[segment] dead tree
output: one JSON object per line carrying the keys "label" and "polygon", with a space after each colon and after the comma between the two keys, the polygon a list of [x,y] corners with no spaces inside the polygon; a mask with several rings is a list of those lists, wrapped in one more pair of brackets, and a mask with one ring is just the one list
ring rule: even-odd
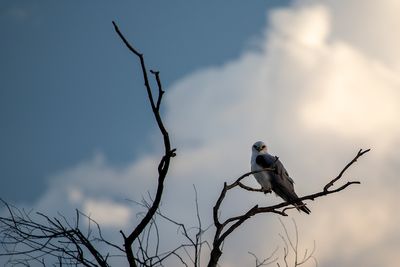
{"label": "dead tree", "polygon": [[[295,203],[285,202],[275,205],[263,207],[256,205],[243,214],[225,219],[226,220],[221,221],[220,216],[220,211],[221,205],[228,191],[234,188],[239,187],[245,190],[263,192],[263,190],[252,188],[242,183],[243,180],[256,172],[248,172],[236,179],[233,183],[229,184],[225,183],[213,209],[213,214],[214,226],[216,228],[212,245],[208,267],[216,267],[222,254],[222,245],[226,238],[241,225],[246,221],[257,214],[270,213],[278,214],[283,216],[287,216],[286,210],[294,208],[290,206]],[[349,167],[355,163],[361,156],[370,151],[370,149],[364,150],[360,149],[356,155],[342,170],[339,175],[328,182],[320,192],[312,194],[299,198],[300,201],[310,200],[314,200],[317,198],[339,192],[354,184],[360,184],[360,181],[350,181],[335,189],[330,189],[343,175]],[[263,171],[273,171],[273,169],[264,169]]]}
{"label": "dead tree", "polygon": [[[17,263],[28,267],[32,263],[47,264],[45,257],[50,256],[57,260],[55,265],[64,266],[75,266],[80,265],[90,267],[98,266],[105,267],[110,266],[109,259],[113,257],[121,257],[125,258],[130,267],[145,266],[162,266],[167,258],[176,257],[183,266],[200,266],[201,251],[203,244],[208,244],[210,252],[208,267],[216,267],[222,254],[222,245],[228,236],[246,221],[257,214],[266,213],[273,213],[285,216],[293,203],[284,202],[276,205],[264,207],[253,206],[246,213],[222,220],[220,216],[221,205],[228,191],[236,187],[240,187],[249,191],[263,192],[263,190],[250,187],[244,184],[243,180],[255,172],[248,172],[238,178],[231,184],[225,183],[213,209],[213,219],[215,230],[214,237],[210,245],[201,238],[206,229],[202,229],[200,217],[197,209],[198,224],[194,235],[190,234],[185,225],[164,215],[159,208],[171,160],[175,155],[176,149],[172,147],[168,132],[163,122],[160,112],[164,91],[163,90],[159,72],[151,70],[148,72],[143,55],[127,41],[114,21],[114,30],[128,49],[139,60],[145,87],[152,112],[163,139],[164,151],[158,165],[157,188],[154,198],[150,196],[150,200],[141,204],[147,209],[139,222],[127,233],[120,231],[123,239],[123,246],[119,246],[104,239],[99,225],[89,217],[77,211],[72,223],[66,218],[60,214],[56,219],[41,213],[28,212],[14,207],[2,201],[8,212],[8,217],[0,216],[0,243],[3,247],[5,252],[0,252],[0,256],[9,256],[11,264]],[[166,252],[159,252],[157,243],[154,253],[149,253],[149,237],[152,231],[156,231],[156,242],[160,241],[156,221],[161,218],[177,226],[187,242],[183,243],[179,246]],[[345,167],[337,177],[328,182],[320,192],[301,197],[301,201],[312,200],[341,191],[353,184],[359,184],[359,181],[350,181],[335,189],[330,189],[342,176],[347,169],[369,150],[360,150],[354,158]],[[151,88],[149,80],[149,73],[153,75],[157,85],[157,90]],[[83,217],[88,222],[89,228],[85,231],[81,230],[80,222]],[[183,250],[190,259],[189,263],[179,254]],[[99,244],[106,247],[102,251]],[[188,248],[192,249],[190,254]],[[157,92],[157,97],[153,95]]]}
{"label": "dead tree", "polygon": [[86,266],[108,266],[107,260],[110,255],[102,255],[93,243],[94,240],[103,242],[115,248],[125,254],[130,267],[137,267],[138,264],[147,266],[147,262],[139,262],[133,250],[133,245],[139,238],[146,228],[153,225],[154,217],[160,204],[163,193],[165,181],[169,168],[171,160],[175,155],[176,149],[172,148],[168,132],[159,113],[164,92],[161,83],[159,72],[150,70],[156,81],[158,89],[156,98],[149,82],[148,74],[143,55],[132,46],[129,43],[122,34],[114,21],[113,24],[115,31],[127,47],[140,61],[144,83],[151,109],[158,127],[163,137],[164,151],[157,168],[158,172],[156,193],[151,204],[149,205],[146,213],[138,224],[128,233],[120,232],[124,240],[123,249],[102,239],[100,226],[95,222],[89,218],[90,223],[95,224],[98,231],[98,236],[91,240],[92,231],[84,235],[79,227],[79,219],[83,214],[77,211],[77,216],[75,225],[70,224],[67,219],[60,215],[60,218],[51,218],[44,214],[38,213],[40,219],[34,220],[31,214],[11,206],[3,201],[3,203],[8,210],[9,217],[0,217],[0,231],[3,238],[1,242],[6,252],[1,254],[4,256],[25,256],[23,263],[29,265],[29,263],[34,261],[45,264],[42,260],[44,255],[48,255],[53,256],[59,259],[59,265],[76,265],[80,264]]}

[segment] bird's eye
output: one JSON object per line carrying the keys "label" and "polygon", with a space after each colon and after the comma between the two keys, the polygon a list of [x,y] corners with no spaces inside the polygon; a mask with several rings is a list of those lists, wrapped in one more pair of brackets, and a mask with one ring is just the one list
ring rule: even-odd
{"label": "bird's eye", "polygon": [[264,149],[266,146],[264,145],[260,148]]}

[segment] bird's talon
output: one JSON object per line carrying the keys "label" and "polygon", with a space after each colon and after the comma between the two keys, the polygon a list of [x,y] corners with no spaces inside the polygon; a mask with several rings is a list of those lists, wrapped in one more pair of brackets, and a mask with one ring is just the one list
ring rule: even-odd
{"label": "bird's talon", "polygon": [[268,190],[263,190],[264,194],[266,195],[268,193],[272,193],[272,190],[270,189]]}

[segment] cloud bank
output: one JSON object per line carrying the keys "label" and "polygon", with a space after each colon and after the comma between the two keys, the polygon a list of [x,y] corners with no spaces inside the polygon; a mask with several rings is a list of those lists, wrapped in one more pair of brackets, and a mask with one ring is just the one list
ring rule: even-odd
{"label": "cloud bank", "polygon": [[[196,184],[204,226],[211,223],[211,210],[224,181],[230,181],[249,170],[250,148],[257,139],[266,141],[272,153],[279,156],[295,181],[297,194],[302,195],[320,190],[329,179],[335,176],[360,148],[373,148],[372,152],[353,167],[344,179],[360,179],[362,184],[335,195],[308,204],[313,214],[306,216],[292,212],[300,228],[301,246],[311,248],[314,239],[317,244],[316,256],[320,266],[396,266],[400,260],[398,253],[400,246],[400,215],[396,214],[398,179],[400,157],[396,151],[400,129],[400,59],[400,19],[394,11],[398,4],[393,1],[353,1],[344,3],[333,1],[309,1],[295,2],[292,6],[271,11],[268,15],[270,23],[256,49],[245,51],[237,58],[223,65],[200,70],[178,81],[167,90],[165,119],[175,145],[178,149],[178,156],[173,162],[163,201],[163,210],[172,217],[192,225],[196,223],[192,185]],[[158,155],[150,154],[124,168],[112,167],[100,154],[90,161],[60,173],[53,178],[45,195],[33,205],[33,209],[51,212],[62,211],[67,214],[77,207],[86,212],[119,238],[116,228],[128,229],[136,219],[137,208],[125,199],[140,200],[147,190],[154,190]],[[221,266],[250,266],[252,258],[246,252],[251,251],[262,257],[269,255],[280,242],[278,234],[281,230],[276,215],[260,216],[246,224],[227,240]],[[255,203],[266,205],[281,201],[273,195],[264,195],[236,192],[225,204],[223,217],[236,214]]]}

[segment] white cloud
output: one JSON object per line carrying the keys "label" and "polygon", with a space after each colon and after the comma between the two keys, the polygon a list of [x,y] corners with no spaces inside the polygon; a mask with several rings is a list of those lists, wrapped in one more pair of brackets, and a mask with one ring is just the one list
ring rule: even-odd
{"label": "white cloud", "polygon": [[84,202],[83,208],[83,212],[103,227],[111,226],[112,227],[123,227],[128,226],[128,223],[131,217],[131,208],[125,205],[118,204],[113,202],[109,200],[89,199]]}
{"label": "white cloud", "polygon": [[[338,34],[336,12],[333,6],[323,3],[304,5],[300,3],[290,7],[271,12],[272,28],[268,29],[262,51],[247,51],[236,60],[219,67],[198,72],[175,84],[169,93],[167,113],[168,125],[172,126],[178,147],[185,147],[184,158],[177,161],[175,175],[184,179],[194,179],[203,192],[209,191],[214,200],[218,191],[210,186],[236,176],[248,169],[249,147],[255,140],[262,139],[267,141],[273,153],[277,153],[285,162],[296,181],[297,190],[302,194],[317,190],[330,178],[338,173],[360,146],[373,148],[373,153],[361,161],[356,169],[350,171],[351,177],[363,179],[362,188],[350,188],[347,192],[310,204],[313,211],[311,217],[296,217],[304,230],[306,243],[312,244],[312,239],[316,239],[318,246],[317,256],[322,265],[352,266],[358,255],[363,254],[363,266],[375,266],[384,260],[378,255],[385,255],[387,266],[394,266],[399,259],[396,252],[400,247],[400,243],[385,245],[385,241],[400,235],[396,229],[400,218],[390,212],[396,209],[395,191],[390,188],[400,185],[395,179],[398,168],[394,165],[388,166],[387,161],[400,161],[390,150],[396,145],[400,130],[400,82],[399,69],[388,62],[385,56],[381,56]],[[232,251],[223,256],[230,262],[235,262],[240,266],[246,265],[248,259],[244,256],[251,247],[266,254],[274,248],[269,239],[255,242],[260,234],[243,230],[226,243],[241,240],[241,247],[231,247]],[[255,197],[246,195],[235,195],[231,200],[231,207],[226,207],[229,214],[243,206],[244,199],[254,201]],[[280,228],[275,222],[257,220],[256,226],[244,229],[261,229],[267,222],[270,230],[265,230],[265,236],[275,235]],[[349,24],[345,31],[350,32],[363,30]],[[265,202],[278,200],[271,197],[267,200],[257,199]],[[385,21],[385,17],[377,17],[373,19]],[[372,22],[364,20],[365,28]]]}
{"label": "white cloud", "polygon": [[311,7],[301,8],[296,11],[297,15],[293,16],[293,11],[288,9],[282,9],[271,13],[271,20],[275,31],[269,32],[287,40],[292,44],[311,48],[317,48],[322,45],[324,45],[330,33],[330,22],[331,18],[327,9],[322,5],[316,5]]}
{"label": "white cloud", "polygon": [[[391,0],[375,2],[376,9],[355,8],[360,2],[356,0],[342,3],[336,1],[316,2],[299,2],[290,7],[272,11],[270,15],[271,22],[258,51],[246,51],[238,58],[221,66],[201,70],[178,81],[166,91],[166,122],[179,155],[173,160],[163,199],[163,209],[171,216],[193,225],[195,224],[192,184],[196,185],[199,195],[200,210],[205,225],[211,224],[211,209],[224,181],[231,180],[248,170],[251,143],[261,139],[267,141],[272,153],[279,155],[296,182],[296,189],[300,195],[317,191],[348,162],[360,146],[370,146],[375,149],[357,164],[344,179],[351,177],[362,179],[362,184],[330,197],[310,203],[312,214],[308,216],[292,213],[298,222],[305,245],[311,244],[313,239],[318,243],[316,255],[321,266],[381,266],[395,266],[400,260],[397,252],[400,248],[400,234],[396,227],[400,222],[400,215],[395,214],[398,183],[397,175],[400,157],[391,150],[399,143],[400,124],[396,118],[400,112],[400,69],[398,65],[398,48],[382,41],[383,51],[379,51],[379,38],[385,40],[398,39],[400,27],[384,30],[374,24],[397,23],[397,13],[380,11],[393,9]],[[147,190],[154,191],[158,155],[146,155],[126,168],[113,168],[100,156],[91,161],[59,174],[51,184],[48,191],[36,205],[36,209],[53,211],[64,210],[80,207],[107,225],[118,225],[136,222],[133,209],[127,210],[126,203],[121,204],[125,198],[140,200]],[[253,259],[246,252],[251,251],[261,256],[268,256],[279,241],[280,226],[275,216],[261,216],[246,224],[227,240],[221,265],[246,266]],[[257,202],[265,205],[280,201],[275,197],[235,191],[224,207],[223,217],[234,214]]]}
{"label": "white cloud", "polygon": [[[332,34],[339,39],[350,44],[363,53],[370,59],[375,59],[399,71],[400,65],[400,52],[398,48],[400,45],[400,37],[397,32],[400,26],[400,18],[397,11],[400,10],[400,2],[395,0],[388,0],[377,2],[373,0],[356,0],[348,1],[344,4],[339,1],[327,0],[322,2],[328,7],[331,12],[333,21]],[[309,3],[314,3],[319,1],[310,0]]]}

